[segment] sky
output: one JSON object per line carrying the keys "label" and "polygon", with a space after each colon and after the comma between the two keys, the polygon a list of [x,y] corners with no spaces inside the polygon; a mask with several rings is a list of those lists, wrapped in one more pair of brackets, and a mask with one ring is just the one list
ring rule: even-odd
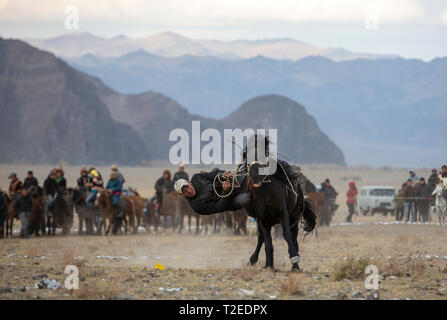
{"label": "sky", "polygon": [[[0,0],[0,36],[8,38],[46,38],[70,32],[89,32],[98,36],[109,37],[124,35],[131,37],[142,37],[165,31],[172,31],[192,38],[230,40],[243,39],[291,38],[326,47],[341,47],[352,51],[382,54],[397,54],[407,58],[417,58],[427,60],[447,55],[447,0],[441,0],[283,0],[187,0],[68,0]],[[79,22],[78,29],[67,30],[66,19],[74,12],[73,8],[79,12]]]}

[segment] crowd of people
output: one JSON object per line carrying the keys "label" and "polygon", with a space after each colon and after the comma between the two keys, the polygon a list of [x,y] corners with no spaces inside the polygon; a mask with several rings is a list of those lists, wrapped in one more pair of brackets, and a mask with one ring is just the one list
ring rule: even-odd
{"label": "crowd of people", "polygon": [[[28,171],[24,181],[20,180],[16,172],[12,172],[8,177],[10,181],[8,193],[0,189],[0,234],[4,235],[4,229],[5,221],[8,215],[8,198],[12,201],[15,214],[15,218],[20,220],[21,224],[20,237],[29,238],[28,226],[32,208],[32,197],[30,191],[34,189],[38,193],[43,196],[44,210],[45,217],[52,214],[54,201],[58,193],[63,193],[67,188],[67,181],[64,175],[64,170],[60,167],[51,170],[42,186],[34,175],[33,171]],[[82,191],[87,191],[88,195],[85,201],[86,205],[90,208],[95,209],[98,192],[103,189],[106,190],[110,197],[112,206],[116,207],[119,219],[123,214],[121,199],[125,178],[116,165],[112,165],[110,169],[110,176],[104,188],[104,181],[101,172],[96,168],[92,166],[83,166],[80,171],[80,175],[77,181],[77,188]],[[158,208],[162,202],[163,194],[173,191],[175,181],[179,179],[185,179],[189,180],[188,174],[184,171],[184,165],[179,165],[179,171],[175,173],[172,180],[170,170],[165,170],[162,176],[155,183],[155,197]]]}
{"label": "crowd of people", "polygon": [[[426,181],[424,177],[418,177],[415,170],[410,170],[408,178],[399,190],[395,198],[396,220],[407,222],[417,222],[418,216],[423,223],[430,220],[430,210],[447,213],[447,166],[443,165],[439,174],[437,169],[433,169],[431,175]],[[45,202],[45,215],[52,215],[52,206],[57,194],[67,189],[67,183],[63,169],[59,167],[51,170],[41,187],[32,170],[28,171],[25,178],[22,182],[14,171],[9,176],[10,181],[8,193],[0,190],[0,230],[3,235],[3,228],[8,212],[7,208],[8,198],[13,200],[13,207],[16,214],[15,218],[19,219],[22,225],[21,232],[21,237],[28,237],[27,228],[32,206],[32,197],[29,192],[33,189],[40,190]],[[103,177],[97,168],[90,166],[83,166],[80,171],[80,175],[77,181],[77,188],[88,191],[88,195],[85,201],[86,205],[93,209],[100,190],[104,189],[110,197],[112,206],[116,208],[119,218],[123,213],[121,199],[125,178],[116,165],[112,165],[110,169],[110,175],[105,187]],[[155,192],[153,199],[157,209],[162,205],[164,196],[174,190],[180,191],[190,183],[189,174],[185,171],[184,165],[180,164],[176,173],[172,176],[169,170],[164,170],[161,177],[157,179],[154,186]],[[324,181],[319,189],[303,175],[299,167],[294,166],[294,172],[304,193],[317,191],[324,196],[324,206],[331,217],[339,206],[334,202],[338,194],[328,178]],[[351,224],[353,216],[357,214],[357,204],[358,190],[354,181],[349,183],[346,199],[348,210],[347,222]],[[326,222],[321,224],[330,224],[330,219]]]}
{"label": "crowd of people", "polygon": [[[439,173],[437,169],[432,169],[432,173],[427,180],[423,177],[418,177],[414,169],[409,170],[409,176],[398,191],[395,197],[395,217],[397,221],[411,222],[413,223],[418,221],[427,222],[430,220],[430,210],[437,212],[440,219],[439,223],[442,223],[447,212],[447,165],[443,165]],[[350,182],[348,188],[346,195],[346,202],[348,207],[349,213],[346,219],[348,223],[352,222],[353,215],[356,214],[358,190],[354,182]]]}

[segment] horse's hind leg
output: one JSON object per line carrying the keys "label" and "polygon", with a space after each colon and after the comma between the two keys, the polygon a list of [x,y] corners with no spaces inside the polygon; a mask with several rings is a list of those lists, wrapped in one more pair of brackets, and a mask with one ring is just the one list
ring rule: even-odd
{"label": "horse's hind leg", "polygon": [[256,248],[254,252],[250,258],[250,264],[253,265],[257,263],[259,256],[259,254],[263,244],[264,244],[264,236],[258,224],[258,240]]}

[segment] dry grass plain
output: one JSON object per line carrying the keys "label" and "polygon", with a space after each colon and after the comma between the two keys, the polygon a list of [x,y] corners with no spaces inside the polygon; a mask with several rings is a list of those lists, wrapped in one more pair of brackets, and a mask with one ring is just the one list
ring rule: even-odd
{"label": "dry grass plain", "polygon": [[[319,237],[299,235],[302,273],[292,273],[285,242],[281,239],[274,240],[276,272],[262,269],[264,255],[262,250],[259,265],[252,267],[247,265],[248,258],[256,246],[256,240],[247,236],[237,236],[222,234],[208,236],[202,235],[178,234],[156,235],[140,231],[139,235],[119,236],[70,236],[42,237],[23,240],[16,236],[11,239],[0,239],[0,299],[362,299],[371,294],[364,286],[364,266],[370,264],[378,266],[380,276],[379,299],[447,299],[447,228],[434,225],[375,224],[379,222],[390,222],[393,218],[380,216],[356,217],[354,225],[346,226],[342,224],[347,213],[344,196],[349,180],[356,179],[358,185],[385,185],[398,186],[407,176],[406,170],[376,170],[369,168],[352,168],[305,166],[303,172],[317,184],[328,176],[340,194],[338,201],[340,207],[335,216],[333,226],[320,228]],[[129,185],[134,186],[145,196],[151,196],[153,192],[152,186],[163,168],[121,168]],[[64,267],[71,264],[78,266],[80,282],[78,290],[58,289],[36,289],[35,285],[42,274],[63,284],[66,276]],[[10,171],[16,171],[22,179],[29,166],[22,165],[0,165],[1,188],[5,189],[8,182],[6,178]],[[66,175],[69,185],[73,185],[78,174],[79,167],[65,167]],[[34,170],[41,183],[51,166],[33,166]],[[428,177],[429,169],[420,169],[418,175]],[[154,270],[156,263],[164,265],[164,270]],[[106,174],[108,168],[99,168]],[[15,221],[16,230],[20,223]],[[187,170],[192,173],[199,170]]]}

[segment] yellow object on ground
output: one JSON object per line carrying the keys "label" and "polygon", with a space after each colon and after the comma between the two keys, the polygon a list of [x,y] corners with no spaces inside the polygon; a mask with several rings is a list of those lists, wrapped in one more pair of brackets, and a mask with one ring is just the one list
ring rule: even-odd
{"label": "yellow object on ground", "polygon": [[157,263],[155,265],[155,269],[162,270],[166,269],[165,268],[164,265]]}

